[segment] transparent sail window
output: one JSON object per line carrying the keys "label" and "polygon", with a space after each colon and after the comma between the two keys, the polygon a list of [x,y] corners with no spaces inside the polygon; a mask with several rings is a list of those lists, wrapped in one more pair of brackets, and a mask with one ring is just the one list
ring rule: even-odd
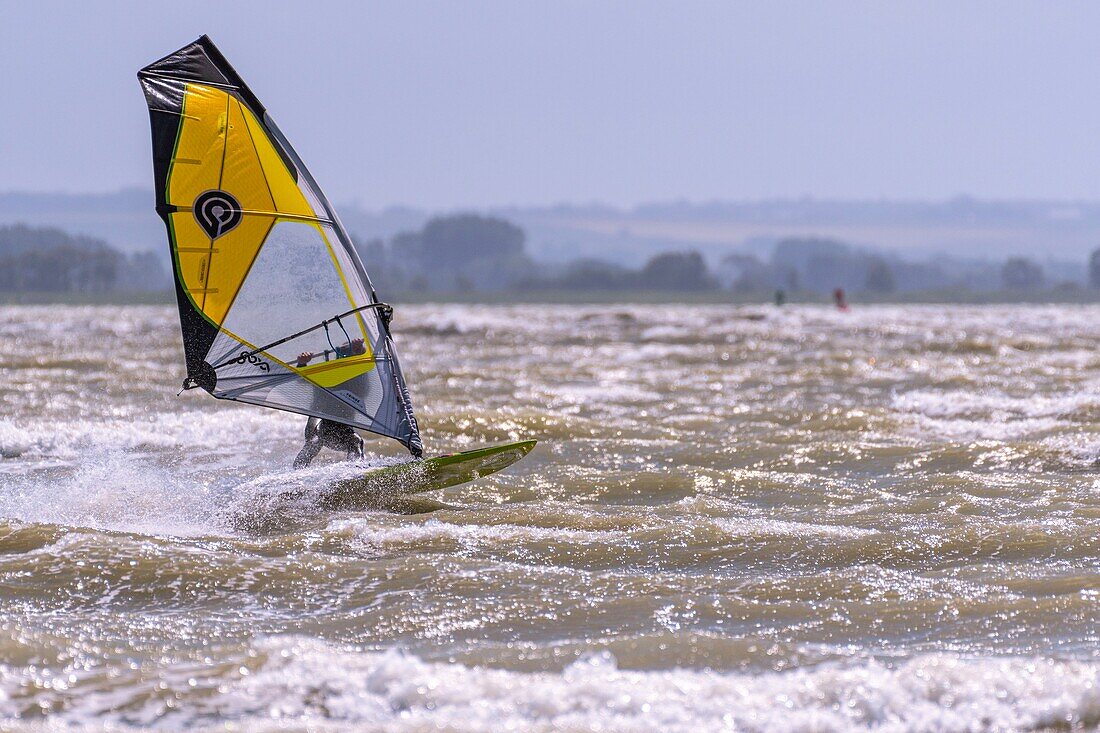
{"label": "transparent sail window", "polygon": [[[333,256],[320,230],[311,223],[282,221],[276,224],[262,246],[235,299],[223,324],[223,328],[254,347],[262,347],[320,323],[362,305],[353,301],[334,262]],[[348,357],[369,355],[370,346],[357,318],[350,316],[271,348],[267,354],[290,366],[306,366]]]}

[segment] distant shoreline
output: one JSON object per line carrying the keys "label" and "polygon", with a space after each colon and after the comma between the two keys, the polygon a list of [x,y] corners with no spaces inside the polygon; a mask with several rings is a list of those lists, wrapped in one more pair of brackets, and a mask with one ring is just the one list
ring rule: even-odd
{"label": "distant shoreline", "polygon": [[[683,292],[679,291],[575,291],[547,290],[522,292],[418,293],[382,293],[382,299],[394,305],[440,303],[445,304],[498,305],[520,304],[651,305],[769,305],[774,301],[771,294],[722,291]],[[884,294],[850,293],[849,300],[854,307],[863,304],[888,305],[892,304],[991,305],[1018,304],[1046,305],[1100,304],[1100,290],[1081,288],[1071,290],[946,292],[930,291]],[[105,293],[0,292],[0,307],[19,305],[175,305],[172,292]],[[793,293],[787,295],[786,303],[832,305],[829,295],[814,293]]]}

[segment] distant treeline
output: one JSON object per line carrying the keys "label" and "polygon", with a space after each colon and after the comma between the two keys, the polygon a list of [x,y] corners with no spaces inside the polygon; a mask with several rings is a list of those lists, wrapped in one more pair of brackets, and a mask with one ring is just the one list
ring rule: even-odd
{"label": "distant treeline", "polygon": [[398,233],[387,242],[380,239],[372,239],[356,244],[370,276],[387,291],[422,291],[445,292],[477,290],[498,290],[510,286],[539,268],[525,251],[526,235],[521,228],[503,219],[466,214],[431,219],[420,230]]}
{"label": "distant treeline", "polygon": [[127,255],[114,249],[101,240],[89,237],[74,236],[55,228],[34,228],[23,225],[0,226],[0,292],[74,293],[149,292],[168,290],[170,282],[157,256],[152,251]]}
{"label": "distant treeline", "polygon": [[594,292],[657,291],[701,292],[726,290],[741,294],[770,294],[775,291],[814,294],[829,293],[837,288],[879,296],[893,293],[1069,290],[1089,284],[1100,289],[1100,249],[1094,254],[1086,271],[1061,263],[1050,272],[1033,259],[1014,257],[1001,262],[944,257],[918,262],[828,239],[816,238],[787,238],[771,244],[758,253],[734,252],[710,265],[698,251],[676,250],[655,255],[639,268],[631,268],[601,258],[581,258],[562,265],[537,262],[527,254],[525,233],[520,227],[500,218],[465,214],[431,219],[419,230],[400,233],[388,240],[372,239],[358,246],[369,271],[389,291],[450,293],[520,291],[579,291]]}
{"label": "distant treeline", "polygon": [[935,291],[1034,291],[1053,288],[1065,290],[1080,288],[1086,284],[1100,288],[1100,249],[1094,253],[1087,268],[1075,268],[1059,262],[1056,269],[1048,273],[1040,263],[1028,258],[1013,257],[1001,262],[943,256],[920,263],[826,239],[792,238],[779,241],[766,257],[737,253],[725,257],[718,265],[718,275],[724,286],[742,293],[769,291],[774,289],[820,293],[839,288],[876,295]]}
{"label": "distant treeline", "polygon": [[[843,288],[851,293],[880,297],[896,293],[950,293],[1074,291],[1089,286],[1100,289],[1100,249],[1086,266],[1049,262],[1047,267],[1031,259],[1016,257],[999,262],[945,256],[918,262],[828,239],[790,238],[738,249],[710,264],[698,251],[676,249],[654,255],[640,267],[631,268],[607,259],[585,258],[554,264],[537,261],[529,254],[524,229],[502,218],[467,213],[432,218],[417,230],[400,232],[390,238],[361,241],[356,244],[369,272],[382,293],[437,294],[583,292],[621,293],[651,291],[694,293],[734,292],[741,298],[770,298],[775,291],[816,295]],[[0,292],[77,293],[168,292],[171,288],[166,253],[146,252],[127,256],[98,239],[68,234],[58,229],[16,225],[0,227]]]}
{"label": "distant treeline", "polygon": [[535,261],[526,253],[526,234],[520,227],[503,219],[469,214],[433,218],[419,230],[397,234],[388,241],[373,239],[357,245],[369,272],[389,290],[416,292],[450,292],[528,290],[575,290],[598,291],[661,290],[703,291],[719,289],[720,285],[698,252],[669,252],[654,256],[639,270],[598,259],[581,259],[565,265],[552,265]]}

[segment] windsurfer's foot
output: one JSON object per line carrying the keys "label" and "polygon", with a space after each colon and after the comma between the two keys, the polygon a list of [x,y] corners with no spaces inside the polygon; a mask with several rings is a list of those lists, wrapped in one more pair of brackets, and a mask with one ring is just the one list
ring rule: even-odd
{"label": "windsurfer's foot", "polygon": [[346,460],[351,461],[361,461],[365,459],[364,441],[361,437],[355,436],[357,440],[356,444],[348,449],[346,453]]}
{"label": "windsurfer's foot", "polygon": [[310,440],[305,444],[296,457],[293,463],[293,468],[297,470],[308,467],[312,461],[320,452],[322,445],[320,440]]}

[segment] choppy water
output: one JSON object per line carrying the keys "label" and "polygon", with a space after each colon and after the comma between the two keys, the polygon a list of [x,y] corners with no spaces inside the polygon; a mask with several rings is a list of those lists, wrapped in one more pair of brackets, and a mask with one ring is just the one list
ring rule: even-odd
{"label": "choppy water", "polygon": [[[379,512],[327,514],[311,500],[318,488],[354,470],[331,455],[307,472],[290,471],[304,419],[213,400],[198,391],[176,396],[183,369],[172,308],[0,308],[0,727],[75,724],[191,730],[231,722],[243,729],[738,731],[1065,730],[1100,726],[1100,309],[1080,307],[867,307],[846,314],[815,308],[426,306],[400,308],[394,325],[430,453],[534,436],[537,450],[510,471],[433,496],[460,509],[408,516]],[[242,528],[239,516],[268,507],[274,521],[261,530]],[[395,461],[401,452],[376,439],[378,462]],[[287,491],[305,491],[291,506],[276,500]]]}

